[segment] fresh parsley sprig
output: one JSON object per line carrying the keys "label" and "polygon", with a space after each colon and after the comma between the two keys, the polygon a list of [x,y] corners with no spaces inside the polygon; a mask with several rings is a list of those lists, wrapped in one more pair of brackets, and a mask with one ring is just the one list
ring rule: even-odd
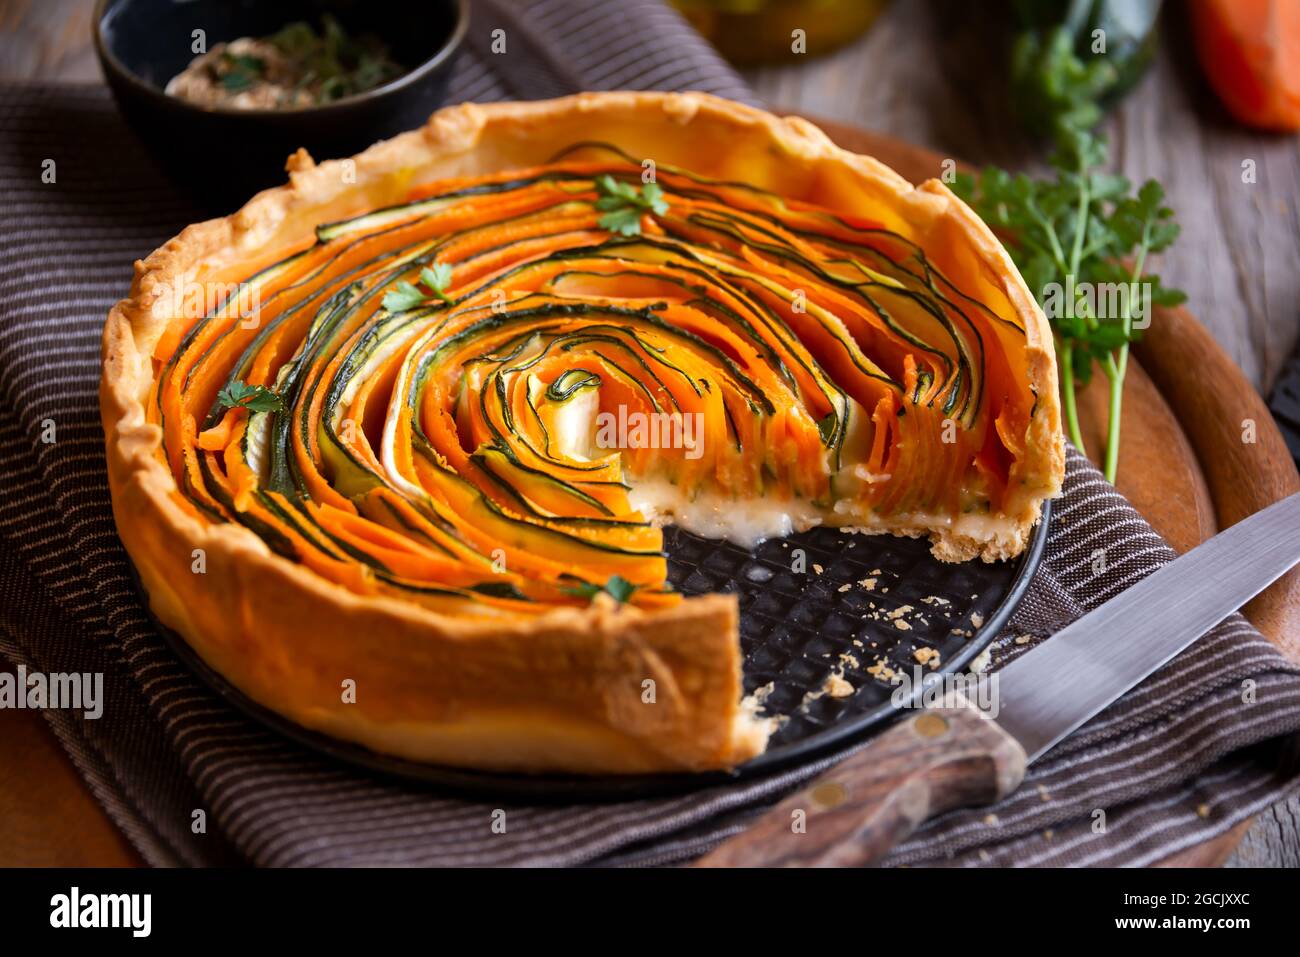
{"label": "fresh parsley sprig", "polygon": [[1040,136],[1054,136],[1062,128],[1093,129],[1105,112],[1139,81],[1154,59],[1161,0],[1060,0],[1046,4],[1040,0],[1013,0],[1012,6],[1018,26],[1011,50],[1011,91],[1017,114],[1025,127]]}
{"label": "fresh parsley sprig", "polygon": [[646,183],[639,188],[606,174],[596,178],[595,185],[599,197],[595,204],[596,209],[604,213],[597,222],[601,228],[626,236],[639,235],[641,231],[641,215],[647,211],[661,216],[666,213],[669,207],[660,186],[654,182]]}
{"label": "fresh parsley sprig", "polygon": [[266,386],[260,385],[249,385],[237,379],[218,393],[218,402],[225,408],[244,408],[254,412],[263,412],[284,411],[284,403],[281,396]]}
{"label": "fresh parsley sprig", "polygon": [[394,289],[385,294],[382,302],[384,309],[391,313],[404,312],[418,307],[434,297],[450,304],[453,300],[446,291],[451,282],[452,268],[450,264],[436,263],[431,267],[422,268],[419,274],[419,283],[430,291],[426,294],[416,285],[406,280],[402,280],[395,284]]}
{"label": "fresh parsley sprig", "polygon": [[597,595],[603,593],[609,594],[621,604],[627,602],[638,587],[617,574],[611,576],[603,586],[584,582],[575,587],[562,589],[568,594],[581,598],[592,599]]}
{"label": "fresh parsley sprig", "polygon": [[1170,306],[1186,299],[1182,291],[1164,286],[1157,275],[1144,273],[1150,256],[1167,248],[1180,233],[1158,182],[1149,179],[1132,195],[1132,184],[1123,176],[1103,171],[1108,156],[1105,141],[1080,128],[1064,127],[1058,137],[1060,147],[1050,160],[1054,175],[1040,180],[994,168],[985,169],[978,177],[959,175],[955,188],[998,233],[1047,314],[1054,332],[1068,432],[1077,447],[1085,449],[1078,419],[1075,386],[1089,381],[1095,361],[1109,380],[1107,444],[1102,462],[1106,477],[1114,482],[1118,458],[1121,404],[1130,343],[1141,335],[1135,322],[1151,305]]}

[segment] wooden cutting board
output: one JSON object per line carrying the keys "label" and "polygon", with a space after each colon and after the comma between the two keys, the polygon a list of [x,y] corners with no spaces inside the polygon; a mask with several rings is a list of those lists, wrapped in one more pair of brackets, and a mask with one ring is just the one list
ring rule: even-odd
{"label": "wooden cutting board", "polygon": [[[1135,348],[1125,382],[1117,488],[1180,554],[1259,509],[1300,490],[1300,476],[1268,409],[1247,378],[1186,307],[1155,311],[1150,327]],[[813,119],[840,147],[876,157],[914,183],[942,176],[943,158],[934,152],[885,136],[835,122]],[[1244,608],[1248,618],[1291,659],[1300,663],[1300,568],[1277,582]],[[1087,450],[1095,454],[1105,446],[1108,384],[1099,373],[1078,397],[1081,429]],[[1229,856],[1252,822],[1247,820],[1225,835],[1161,862],[1173,866],[1218,866]]]}

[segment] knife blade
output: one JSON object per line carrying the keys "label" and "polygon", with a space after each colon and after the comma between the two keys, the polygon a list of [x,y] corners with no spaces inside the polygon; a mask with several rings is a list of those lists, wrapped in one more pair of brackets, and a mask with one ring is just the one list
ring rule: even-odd
{"label": "knife blade", "polygon": [[998,673],[998,715],[996,721],[958,695],[903,720],[762,816],[755,824],[696,862],[696,866],[858,866],[874,862],[927,818],[952,808],[996,801],[1018,788],[1027,765],[1143,680],[1300,561],[1300,496],[1298,492],[1247,518],[1167,564],[1016,659]]}
{"label": "knife blade", "polygon": [[[1000,670],[998,723],[1020,743],[1031,762],[1234,612],[1300,561],[1300,492],[1263,509],[1170,562]],[[1068,676],[1069,688],[1061,688],[1061,677]]]}

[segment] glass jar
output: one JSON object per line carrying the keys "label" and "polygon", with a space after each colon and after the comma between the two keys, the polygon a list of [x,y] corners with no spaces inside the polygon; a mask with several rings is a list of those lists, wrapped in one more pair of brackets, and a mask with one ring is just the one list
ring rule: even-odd
{"label": "glass jar", "polygon": [[[751,65],[797,59],[802,54],[814,56],[826,53],[854,39],[867,30],[887,4],[888,0],[671,0],[689,21],[732,62],[739,65]],[[796,31],[802,31],[802,49]]]}

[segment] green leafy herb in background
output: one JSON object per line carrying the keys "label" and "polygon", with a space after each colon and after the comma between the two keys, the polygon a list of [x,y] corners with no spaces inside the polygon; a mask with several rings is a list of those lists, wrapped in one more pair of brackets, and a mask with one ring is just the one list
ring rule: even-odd
{"label": "green leafy herb in background", "polygon": [[1022,125],[1040,135],[1055,135],[1062,129],[1091,129],[1101,120],[1104,108],[1114,103],[1139,80],[1153,59],[1161,0],[1019,0],[1013,5],[1020,28],[1012,48],[1012,93]]}
{"label": "green leafy herb in background", "polygon": [[643,212],[652,212],[659,215],[665,214],[669,207],[658,184],[653,182],[645,184],[639,189],[626,182],[615,180],[612,176],[602,175],[596,179],[595,186],[599,197],[595,205],[596,209],[605,213],[598,220],[599,227],[626,236],[639,235],[641,231],[641,216]]}
{"label": "green leafy herb in background", "polygon": [[[1163,188],[1151,179],[1134,194],[1127,178],[1102,171],[1107,155],[1104,141],[1078,130],[1068,142],[1051,160],[1055,176],[1039,180],[990,167],[977,178],[960,176],[956,188],[1001,236],[1027,283],[1043,303],[1048,289],[1106,288],[1111,283],[1139,289],[1151,305],[1170,306],[1185,299],[1180,291],[1163,286],[1158,276],[1143,273],[1149,255],[1165,250],[1180,232],[1164,202]],[[1133,326],[1138,303],[1130,296],[1121,296],[1119,315],[1097,315],[1084,298],[1066,304],[1068,308],[1047,310],[1055,336],[1067,426],[1073,443],[1085,451],[1077,413],[1074,385],[1088,382],[1095,360],[1110,382],[1107,446],[1102,460],[1105,473],[1113,482],[1117,464],[1122,389],[1130,344],[1141,332]]]}
{"label": "green leafy herb in background", "polygon": [[[1091,132],[1107,104],[1134,83],[1150,59],[1152,31],[1160,3],[1140,0],[1076,0],[1054,4],[1028,1],[1018,4],[1025,28],[1017,39],[1012,78],[1020,113],[1028,128],[1051,135],[1057,147],[1050,160],[1052,175],[1040,179],[991,167],[976,177],[960,174],[954,187],[999,234],[1028,285],[1045,308],[1054,333],[1067,429],[1074,444],[1086,452],[1078,418],[1075,387],[1089,382],[1095,363],[1108,378],[1109,392],[1106,448],[1100,460],[1107,478],[1113,482],[1117,469],[1123,388],[1130,345],[1142,332],[1134,326],[1139,306],[1170,306],[1185,300],[1181,291],[1163,286],[1158,276],[1143,273],[1149,256],[1167,248],[1180,233],[1158,182],[1149,179],[1134,193],[1128,178],[1107,171],[1107,141]],[[1092,308],[1102,297],[1062,299],[1061,291],[1114,289],[1120,284],[1140,294],[1137,303],[1130,294],[1116,297],[1117,314]],[[1107,52],[1093,54],[1089,45],[1100,28]],[[1066,14],[1065,22],[1050,24],[1052,11]],[[1056,300],[1048,307],[1049,290],[1057,290]]]}
{"label": "green leafy herb in background", "polygon": [[244,408],[254,412],[284,411],[283,399],[277,393],[263,385],[250,385],[237,380],[221,390],[218,395],[218,401],[224,408]]}

